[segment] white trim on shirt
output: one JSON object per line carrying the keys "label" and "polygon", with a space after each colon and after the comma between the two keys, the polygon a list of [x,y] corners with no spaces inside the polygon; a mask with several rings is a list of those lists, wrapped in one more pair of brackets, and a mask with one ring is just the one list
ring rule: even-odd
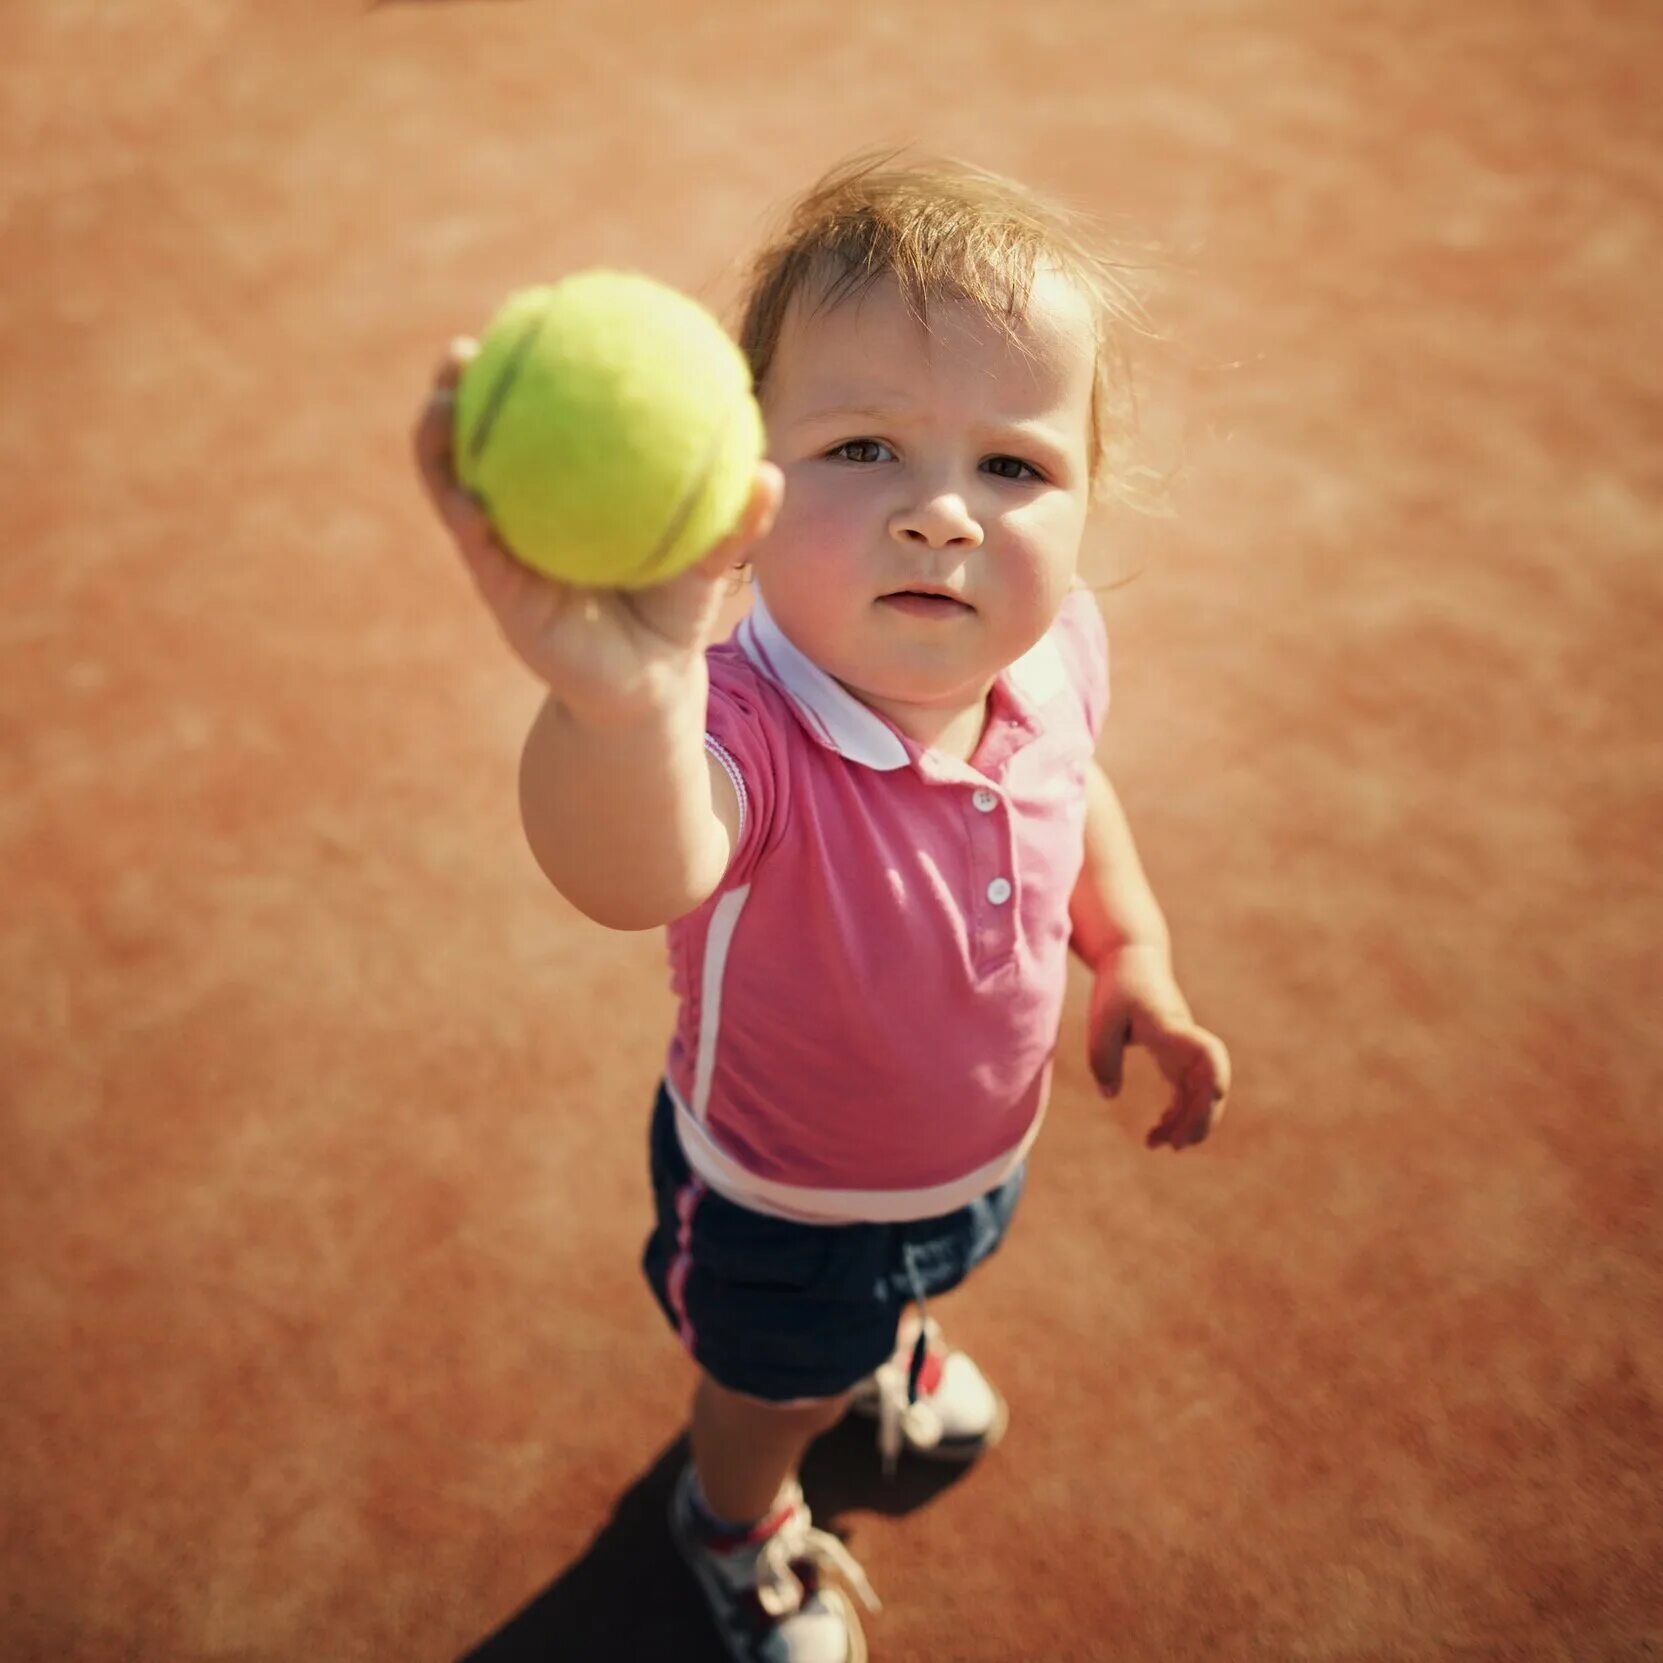
{"label": "white trim on shirt", "polygon": [[907,1222],[934,1217],[971,1204],[1013,1176],[1031,1149],[1045,1117],[1043,1103],[1019,1144],[990,1162],[946,1184],[923,1189],[862,1191],[812,1188],[774,1182],[748,1172],[723,1151],[702,1122],[680,1096],[671,1080],[664,1083],[676,1110],[675,1127],[684,1156],[693,1172],[725,1199],[759,1212],[806,1223]]}
{"label": "white trim on shirt", "polygon": [[701,1125],[706,1120],[720,1030],[723,983],[728,959],[740,917],[750,893],[749,884],[723,893],[713,910],[707,936],[701,983],[701,998],[697,1050],[695,1060],[693,1113]]}

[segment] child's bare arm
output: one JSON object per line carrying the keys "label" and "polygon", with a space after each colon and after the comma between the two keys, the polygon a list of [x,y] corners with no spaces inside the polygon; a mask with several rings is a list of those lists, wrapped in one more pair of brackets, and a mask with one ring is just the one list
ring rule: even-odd
{"label": "child's bare arm", "polygon": [[599,725],[579,718],[552,697],[545,702],[528,735],[520,764],[520,806],[527,840],[543,872],[569,901],[597,922],[622,930],[651,928],[686,914],[708,897],[724,873],[738,828],[738,804],[728,774],[708,758],[703,743],[706,686],[702,659],[682,685],[666,690],[665,703],[618,725]]}
{"label": "child's bare arm", "polygon": [[1224,1044],[1195,1022],[1173,972],[1168,927],[1143,869],[1119,799],[1102,768],[1094,764],[1089,771],[1084,864],[1071,901],[1072,946],[1094,970],[1096,978],[1089,1020],[1088,1043],[1092,1071],[1107,1095],[1116,1095],[1122,1082],[1124,1048],[1130,1043],[1147,1047],[1173,1090],[1172,1101],[1146,1142],[1180,1149],[1205,1138],[1223,1111],[1230,1084],[1230,1063]]}
{"label": "child's bare arm", "polygon": [[778,471],[763,463],[739,530],[693,569],[655,588],[631,592],[575,588],[548,580],[517,562],[498,541],[477,503],[456,483],[451,464],[451,392],[472,345],[463,341],[441,365],[415,433],[416,461],[431,498],[510,647],[549,690],[522,754],[520,796],[525,833],[541,868],[568,899],[593,919],[619,929],[649,928],[686,913],[708,896],[722,876],[737,828],[738,807],[728,776],[706,756],[703,740],[708,685],[704,657],[728,577],[749,542],[768,529],[781,497]]}
{"label": "child's bare arm", "polygon": [[1094,970],[1111,954],[1131,946],[1169,955],[1170,945],[1167,924],[1141,865],[1127,820],[1112,785],[1102,767],[1094,762],[1088,770],[1085,862],[1070,905],[1071,947]]}

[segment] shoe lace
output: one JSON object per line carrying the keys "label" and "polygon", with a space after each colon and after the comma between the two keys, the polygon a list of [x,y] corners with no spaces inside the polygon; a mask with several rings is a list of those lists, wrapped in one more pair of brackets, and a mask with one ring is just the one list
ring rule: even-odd
{"label": "shoe lace", "polygon": [[813,1527],[808,1509],[800,1504],[759,1550],[756,1569],[757,1596],[762,1607],[772,1618],[788,1615],[800,1609],[806,1592],[792,1565],[805,1560],[830,1569],[855,1591],[869,1611],[877,1613],[882,1607],[863,1569],[838,1536]]}
{"label": "shoe lace", "polygon": [[941,1331],[933,1319],[926,1319],[910,1349],[915,1353],[910,1368],[896,1356],[876,1371],[879,1406],[879,1447],[886,1476],[894,1475],[904,1442],[918,1449],[934,1449],[945,1432],[940,1414],[932,1402],[914,1396],[913,1381],[923,1349],[941,1345]]}

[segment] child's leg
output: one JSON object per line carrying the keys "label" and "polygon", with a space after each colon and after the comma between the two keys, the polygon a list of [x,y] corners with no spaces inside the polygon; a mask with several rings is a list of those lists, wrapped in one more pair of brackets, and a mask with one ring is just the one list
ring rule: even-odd
{"label": "child's leg", "polygon": [[702,1374],[693,1405],[693,1459],[677,1480],[668,1513],[672,1537],[700,1585],[729,1658],[741,1663],[866,1663],[868,1652],[849,1592],[875,1611],[879,1605],[862,1569],[837,1537],[815,1528],[795,1474],[808,1443],[844,1412],[844,1396],[780,1405],[737,1394]]}
{"label": "child's leg", "polygon": [[708,1374],[702,1374],[694,1395],[691,1436],[693,1463],[706,1506],[717,1518],[738,1524],[756,1520],[768,1512],[788,1478],[793,1478],[812,1439],[836,1424],[848,1407],[848,1395],[792,1405],[772,1404],[737,1394],[717,1384]]}

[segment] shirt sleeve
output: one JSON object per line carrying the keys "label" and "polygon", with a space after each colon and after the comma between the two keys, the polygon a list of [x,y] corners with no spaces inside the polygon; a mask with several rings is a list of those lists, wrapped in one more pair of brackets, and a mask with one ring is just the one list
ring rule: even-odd
{"label": "shirt sleeve", "polygon": [[1057,643],[1073,685],[1081,701],[1083,712],[1094,742],[1098,739],[1110,702],[1109,649],[1105,623],[1093,592],[1083,586],[1074,588],[1064,599],[1054,626]]}
{"label": "shirt sleeve", "polygon": [[789,805],[790,789],[786,749],[788,715],[777,708],[779,697],[738,653],[717,648],[708,655],[710,682],[705,741],[707,752],[726,771],[735,788],[740,807],[740,832],[717,893],[745,884],[778,835]]}

